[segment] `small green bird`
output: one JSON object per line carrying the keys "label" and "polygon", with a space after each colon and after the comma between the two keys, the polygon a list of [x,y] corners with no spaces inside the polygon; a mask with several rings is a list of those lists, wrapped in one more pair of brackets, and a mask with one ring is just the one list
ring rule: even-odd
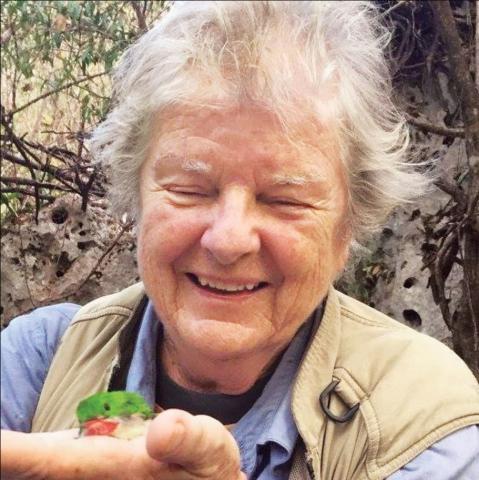
{"label": "small green bird", "polygon": [[153,411],[142,396],[133,392],[119,391],[111,392],[99,392],[79,402],[76,412],[78,420],[80,424],[80,436],[104,435],[124,439],[131,439],[143,435],[146,431],[147,426],[150,420],[155,416]]}

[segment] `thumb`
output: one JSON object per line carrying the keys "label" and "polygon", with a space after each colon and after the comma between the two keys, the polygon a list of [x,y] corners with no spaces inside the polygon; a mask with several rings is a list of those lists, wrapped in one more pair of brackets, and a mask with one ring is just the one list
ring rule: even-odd
{"label": "thumb", "polygon": [[247,478],[240,473],[240,456],[238,447],[232,435],[220,422],[211,417],[203,415],[194,416],[182,410],[171,409],[163,412],[154,419],[149,426],[146,439],[146,446],[148,454],[156,460],[166,463],[178,464],[191,474],[203,478],[223,480],[227,478],[233,480],[239,480]]}

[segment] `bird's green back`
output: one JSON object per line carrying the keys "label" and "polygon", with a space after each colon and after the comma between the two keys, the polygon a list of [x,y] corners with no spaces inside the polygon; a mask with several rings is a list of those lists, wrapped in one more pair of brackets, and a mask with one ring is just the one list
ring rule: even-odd
{"label": "bird's green back", "polygon": [[79,403],[76,411],[78,420],[82,424],[87,421],[94,418],[104,418],[128,416],[135,414],[139,414],[146,418],[152,418],[154,415],[152,410],[142,396],[133,392],[119,391],[111,392],[100,392],[84,399]]}

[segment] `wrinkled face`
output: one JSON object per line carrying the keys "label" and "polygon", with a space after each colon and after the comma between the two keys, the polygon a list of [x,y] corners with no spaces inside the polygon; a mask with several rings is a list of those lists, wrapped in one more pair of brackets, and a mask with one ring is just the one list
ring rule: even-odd
{"label": "wrinkled face", "polygon": [[255,109],[243,108],[221,112],[203,111],[188,112],[172,111],[153,127],[148,155],[141,172],[141,218],[139,224],[139,268],[146,290],[162,321],[169,341],[219,359],[236,358],[253,353],[274,352],[284,347],[326,294],[329,286],[343,266],[347,255],[348,233],[346,229],[346,187],[333,134],[308,122],[298,128],[294,144],[290,143],[271,115]]}

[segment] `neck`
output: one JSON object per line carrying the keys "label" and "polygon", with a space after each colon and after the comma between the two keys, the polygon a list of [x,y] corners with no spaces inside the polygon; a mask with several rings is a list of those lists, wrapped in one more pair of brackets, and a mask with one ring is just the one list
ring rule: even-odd
{"label": "neck", "polygon": [[277,350],[266,353],[258,353],[239,358],[221,359],[212,358],[200,352],[192,352],[190,348],[180,348],[167,338],[164,338],[160,349],[163,368],[170,378],[179,385],[186,389],[204,393],[221,393],[231,395],[239,395],[249,390],[257,381],[261,377],[266,374],[282,352]]}

